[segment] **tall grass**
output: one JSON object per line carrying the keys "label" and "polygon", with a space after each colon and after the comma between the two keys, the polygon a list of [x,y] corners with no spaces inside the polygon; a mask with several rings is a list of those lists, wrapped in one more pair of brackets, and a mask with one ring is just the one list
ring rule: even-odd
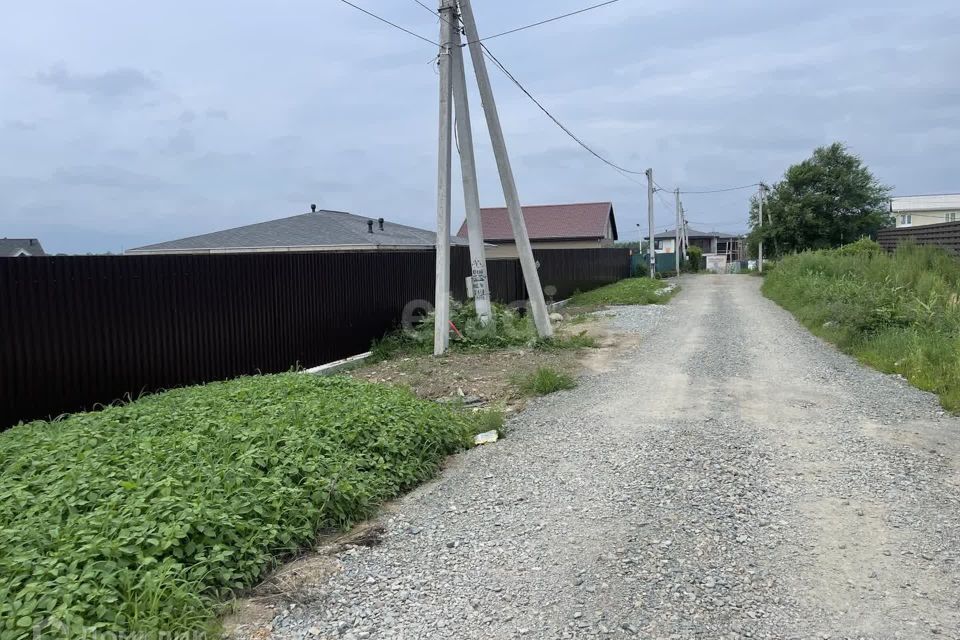
{"label": "tall grass", "polygon": [[886,254],[875,242],[863,240],[836,250],[809,252],[784,258],[767,277],[762,290],[766,295],[791,312],[814,333],[835,343],[843,350],[881,371],[900,374],[917,387],[938,394],[944,407],[952,412],[960,412],[960,261],[943,250],[930,247],[903,246],[894,254]]}

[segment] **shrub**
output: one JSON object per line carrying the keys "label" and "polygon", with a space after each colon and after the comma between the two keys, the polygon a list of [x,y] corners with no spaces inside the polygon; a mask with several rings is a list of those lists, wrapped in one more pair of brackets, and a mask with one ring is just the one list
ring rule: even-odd
{"label": "shrub", "polygon": [[434,475],[445,455],[464,447],[476,427],[468,413],[415,398],[409,391],[336,377],[287,374],[246,378],[171,391],[97,412],[74,414],[60,421],[26,423],[0,435],[0,576],[0,638],[26,638],[42,620],[57,619],[56,629],[66,636],[108,632],[155,636],[159,632],[215,631],[210,621],[219,600],[254,583],[278,557],[311,543],[319,529],[345,526],[372,513],[379,503]]}
{"label": "shrub", "polygon": [[882,371],[901,374],[917,387],[938,393],[945,408],[960,412],[960,261],[938,248],[903,246],[894,254],[886,253],[870,240],[861,240],[839,249],[804,253],[784,258],[763,284],[765,294],[793,313],[815,333],[835,342],[840,348]]}
{"label": "shrub", "polygon": [[521,391],[529,395],[546,395],[558,391],[572,388],[576,386],[575,382],[572,377],[565,373],[559,372],[547,367],[540,367],[534,373],[519,377],[515,379],[515,383]]}
{"label": "shrub", "polygon": [[695,273],[699,272],[701,269],[702,260],[703,256],[703,252],[701,248],[694,246],[692,246],[687,248],[687,262],[686,266],[689,271]]}
{"label": "shrub", "polygon": [[837,255],[848,256],[860,255],[871,256],[880,255],[884,254],[884,249],[874,240],[867,238],[861,238],[860,240],[843,246],[835,250]]}

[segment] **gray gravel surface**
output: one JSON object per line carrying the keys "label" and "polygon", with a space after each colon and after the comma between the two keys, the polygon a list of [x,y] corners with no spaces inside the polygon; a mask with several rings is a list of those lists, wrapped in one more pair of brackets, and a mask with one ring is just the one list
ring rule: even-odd
{"label": "gray gravel surface", "polygon": [[624,354],[609,371],[584,377],[576,389],[539,400],[511,421],[506,439],[457,457],[442,477],[395,503],[381,518],[386,531],[380,546],[350,548],[337,555],[338,570],[307,605],[283,611],[272,624],[276,638],[960,638],[960,455],[956,435],[960,421],[942,412],[935,398],[895,378],[865,369],[812,336],[759,293],[760,279],[744,276],[690,276],[670,306],[617,308],[611,322],[617,330],[642,334],[640,346]]}

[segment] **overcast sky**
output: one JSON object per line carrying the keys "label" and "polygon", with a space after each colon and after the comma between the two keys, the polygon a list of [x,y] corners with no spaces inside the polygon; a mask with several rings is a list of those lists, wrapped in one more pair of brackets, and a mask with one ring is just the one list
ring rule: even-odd
{"label": "overcast sky", "polygon": [[[434,47],[369,18],[337,0],[160,2],[36,0],[6,4],[0,37],[0,237],[39,237],[49,252],[111,251],[304,212],[310,204],[432,228],[436,209],[437,82]],[[960,191],[960,4],[954,0],[905,2],[621,0],[618,4],[488,42],[499,59],[574,132],[617,163],[640,170],[653,166],[658,184],[700,189],[775,180],[820,144],[845,141],[896,194]],[[646,192],[576,146],[495,69],[490,69],[522,200],[529,204],[613,200],[622,239],[633,239],[646,215]],[[592,4],[594,0],[473,0],[482,36]],[[734,231],[744,229],[749,191],[685,197],[692,227]],[[358,4],[435,40],[438,21],[411,0],[354,0]],[[475,90],[472,99],[483,205],[504,203]],[[657,199],[657,227],[672,224],[673,210]],[[462,196],[454,200],[454,226],[462,220]]]}

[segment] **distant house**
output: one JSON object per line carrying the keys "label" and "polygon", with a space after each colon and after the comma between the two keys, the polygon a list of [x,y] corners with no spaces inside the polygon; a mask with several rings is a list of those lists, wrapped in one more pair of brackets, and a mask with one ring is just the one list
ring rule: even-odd
{"label": "distant house", "polygon": [[35,238],[29,239],[20,239],[2,238],[0,241],[0,257],[42,256],[46,255],[39,241]]}
{"label": "distant house", "polygon": [[895,218],[896,228],[920,226],[942,223],[960,221],[960,194],[940,194],[938,195],[922,195],[894,197],[890,199],[890,211]]}
{"label": "distant house", "polygon": [[[690,246],[699,247],[705,255],[725,255],[729,263],[745,259],[743,247],[743,237],[714,231],[707,232],[696,230],[688,227],[686,233]],[[654,250],[658,253],[673,253],[675,249],[675,230],[670,230],[654,235]]]}
{"label": "distant house", "polygon": [[[387,221],[383,218],[373,219],[344,212],[319,210],[313,212],[126,250],[127,255],[162,254],[206,254],[229,253],[347,251],[407,250],[432,248],[436,245],[434,232]],[[452,238],[452,244],[468,244],[459,238]]]}
{"label": "distant house", "polygon": [[[571,248],[595,248],[612,246],[618,237],[613,205],[609,202],[544,205],[521,207],[529,238],[534,249]],[[482,208],[481,215],[484,242],[489,245],[486,250],[487,258],[512,258],[518,255],[507,208]],[[467,224],[464,220],[457,235],[465,241],[468,237]]]}

